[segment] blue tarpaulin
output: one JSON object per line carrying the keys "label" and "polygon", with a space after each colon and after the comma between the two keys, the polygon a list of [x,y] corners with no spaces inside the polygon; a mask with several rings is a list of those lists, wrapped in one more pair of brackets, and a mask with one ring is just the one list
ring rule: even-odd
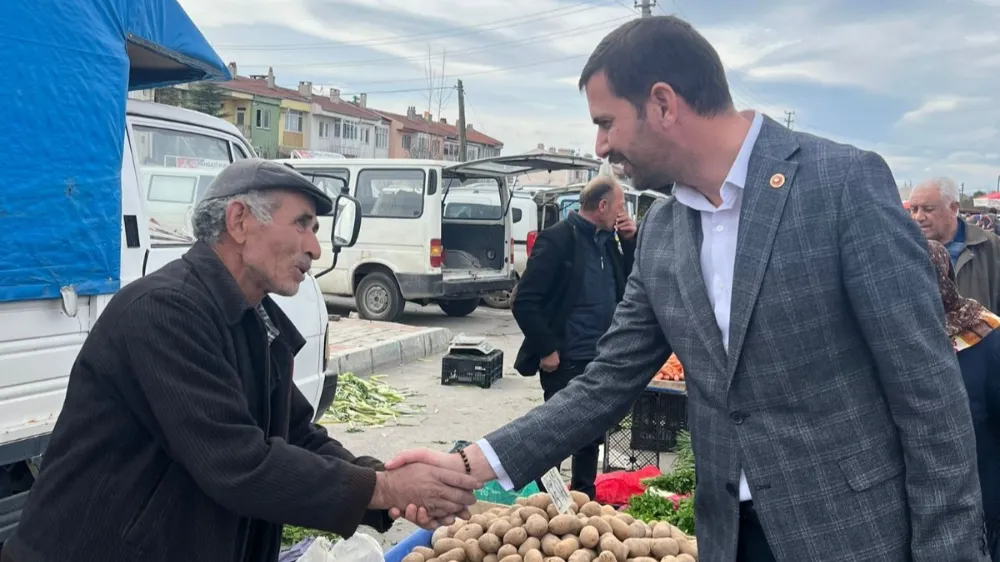
{"label": "blue tarpaulin", "polygon": [[122,232],[120,175],[125,133],[126,92],[200,80],[229,80],[228,70],[176,0],[0,0],[0,65],[5,75],[0,84],[0,99],[9,101],[8,120],[0,130],[0,152],[3,156],[0,183],[0,301],[57,298],[62,287],[71,287],[80,295],[108,294],[118,290]]}

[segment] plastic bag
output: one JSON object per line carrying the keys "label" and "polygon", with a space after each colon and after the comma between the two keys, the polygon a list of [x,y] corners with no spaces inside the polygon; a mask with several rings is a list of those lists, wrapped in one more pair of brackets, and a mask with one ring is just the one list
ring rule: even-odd
{"label": "plastic bag", "polygon": [[596,494],[596,501],[602,504],[615,505],[625,505],[631,496],[644,493],[645,488],[641,483],[642,479],[654,477],[661,474],[658,468],[654,466],[647,466],[639,470],[631,472],[621,471],[606,473],[598,475],[595,482]]}
{"label": "plastic bag", "polygon": [[351,538],[337,542],[329,552],[328,557],[322,562],[385,562],[382,546],[380,542],[371,536],[356,532]]}

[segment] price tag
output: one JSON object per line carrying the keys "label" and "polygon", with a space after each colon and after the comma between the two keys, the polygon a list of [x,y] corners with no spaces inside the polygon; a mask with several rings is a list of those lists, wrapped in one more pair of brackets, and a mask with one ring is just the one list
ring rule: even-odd
{"label": "price tag", "polygon": [[562,478],[558,468],[552,468],[542,476],[541,480],[544,488],[549,494],[553,503],[561,514],[568,512],[572,499],[567,488],[565,483]]}

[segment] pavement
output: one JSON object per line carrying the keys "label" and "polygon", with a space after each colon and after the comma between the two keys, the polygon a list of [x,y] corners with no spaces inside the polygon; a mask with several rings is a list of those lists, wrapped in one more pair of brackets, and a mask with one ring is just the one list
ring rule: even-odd
{"label": "pavement", "polygon": [[329,358],[327,370],[336,373],[350,372],[360,376],[372,374],[382,369],[397,366],[446,351],[452,338],[451,332],[444,328],[413,326],[395,323],[371,321],[354,318],[332,316],[329,326],[328,348]]}
{"label": "pavement", "polygon": [[[449,318],[433,306],[408,308],[401,321],[414,331],[399,329],[399,333],[419,333],[424,329],[442,329],[452,333],[486,337],[488,341],[504,352],[504,376],[488,389],[462,385],[444,386],[440,384],[442,350],[406,364],[378,367],[373,371],[385,377],[383,382],[397,389],[415,393],[406,402],[409,407],[422,406],[421,413],[400,418],[398,422],[382,427],[359,428],[349,433],[347,425],[331,424],[327,426],[330,434],[356,455],[369,455],[386,461],[404,449],[421,447],[447,451],[459,440],[474,441],[493,430],[521,416],[542,403],[542,391],[537,377],[521,377],[512,367],[522,336],[510,312],[482,307],[466,318]],[[416,530],[409,522],[401,521],[383,536],[368,528],[365,532],[380,540],[386,549]],[[659,457],[661,470],[667,470],[673,461],[673,455],[664,454]],[[350,301],[344,305],[331,307],[331,311],[347,314],[350,310]],[[568,481],[568,460],[561,466]]]}
{"label": "pavement", "polygon": [[349,372],[362,376],[446,352],[453,336],[460,334],[472,336],[489,336],[496,341],[504,341],[513,336],[519,346],[521,336],[509,311],[493,309],[482,306],[467,317],[458,318],[448,317],[435,304],[424,307],[411,303],[407,304],[400,322],[394,323],[371,321],[358,319],[352,298],[327,297],[328,310],[331,315],[328,344],[329,361],[328,371],[340,373]]}

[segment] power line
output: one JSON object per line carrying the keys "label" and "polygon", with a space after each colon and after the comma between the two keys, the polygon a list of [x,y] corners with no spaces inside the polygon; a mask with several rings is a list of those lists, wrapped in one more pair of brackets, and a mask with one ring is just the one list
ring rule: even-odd
{"label": "power line", "polygon": [[529,14],[467,26],[457,30],[427,32],[399,35],[355,42],[330,40],[305,44],[245,44],[215,45],[216,50],[242,51],[267,50],[265,51],[284,50],[313,49],[321,47],[334,48],[379,46],[412,42],[415,39],[423,40],[472,34],[484,31],[490,31],[558,18],[595,9],[602,6],[596,4],[602,0],[587,0],[587,1],[561,8],[546,10]]}
{"label": "power line", "polygon": [[445,86],[441,87],[432,87],[410,88],[386,90],[379,90],[373,91],[369,90],[347,91],[343,91],[340,93],[341,97],[345,97],[359,95],[363,93],[368,95],[383,94],[392,94],[405,93],[422,92],[448,90],[453,90],[455,86]]}
{"label": "power line", "polygon": [[[516,40],[488,44],[449,52],[449,54],[464,54],[492,50],[498,47],[535,43],[545,39],[578,33],[583,30],[604,28],[611,24],[631,18],[624,17],[619,18],[569,29],[544,34]],[[319,66],[334,68],[361,66],[386,62],[407,61],[421,61],[425,59],[424,55],[416,56],[395,56],[340,63],[314,62],[283,64],[282,67],[293,68],[301,68]],[[261,68],[273,66],[273,64],[245,64],[240,67],[245,68]]]}
{"label": "power line", "polygon": [[[459,74],[442,76],[442,79],[455,80],[469,76],[482,75],[524,68],[539,66],[552,63],[585,58],[591,55],[588,53],[538,61],[529,63],[505,67],[494,68],[486,70],[470,72]],[[364,82],[360,84],[388,84],[406,82],[426,82],[426,77],[421,78],[409,79],[384,80]],[[425,87],[420,90],[426,90]]]}

